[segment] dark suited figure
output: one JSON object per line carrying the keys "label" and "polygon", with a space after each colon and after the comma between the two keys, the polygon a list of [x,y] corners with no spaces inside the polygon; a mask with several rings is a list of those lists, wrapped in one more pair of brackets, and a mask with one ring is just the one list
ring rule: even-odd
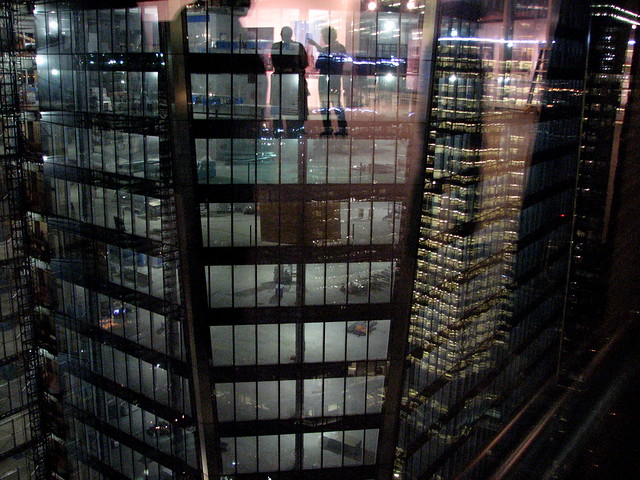
{"label": "dark suited figure", "polygon": [[319,55],[315,65],[319,72],[319,93],[323,126],[323,131],[320,135],[333,135],[330,115],[331,108],[335,111],[338,119],[338,131],[334,134],[342,136],[347,136],[347,124],[344,109],[341,104],[342,84],[342,74],[347,57],[345,47],[337,41],[337,32],[334,27],[329,26],[322,28],[321,33],[325,47],[321,46],[312,39],[308,38],[309,43],[318,49]]}
{"label": "dark suited figure", "polygon": [[305,71],[308,64],[307,54],[303,45],[292,40],[293,32],[290,27],[286,26],[281,29],[282,42],[273,43],[271,50],[271,59],[274,69],[274,73],[271,78],[271,112],[274,117],[274,133],[277,137],[285,134],[289,136],[297,136],[304,133],[304,123],[307,118],[307,97],[308,91],[306,82]]}

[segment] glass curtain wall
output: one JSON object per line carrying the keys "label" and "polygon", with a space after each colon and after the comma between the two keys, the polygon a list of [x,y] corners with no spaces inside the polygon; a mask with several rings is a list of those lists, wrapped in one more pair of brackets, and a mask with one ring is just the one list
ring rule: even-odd
{"label": "glass curtain wall", "polygon": [[278,0],[243,4],[187,7],[188,59],[192,121],[209,314],[212,379],[220,437],[221,473],[238,478],[261,478],[279,471],[283,478],[319,478],[327,468],[352,478],[374,478],[387,372],[389,335],[394,328],[396,281],[406,230],[409,194],[420,157],[410,158],[410,145],[421,142],[416,133],[424,6],[422,2],[309,1]]}
{"label": "glass curtain wall", "polygon": [[200,478],[191,397],[191,375],[185,350],[184,319],[177,276],[177,246],[167,118],[165,48],[161,41],[157,3],[128,8],[94,10],[87,3],[79,8],[56,2],[40,2],[36,8],[38,91],[42,116],[41,127],[49,215],[48,220],[52,270],[55,277],[53,308],[60,347],[56,365],[61,377],[57,387],[65,399],[65,414],[69,424],[70,470],[78,478],[178,478]]}
{"label": "glass curtain wall", "polygon": [[[405,386],[400,422],[396,474],[402,478],[455,478],[555,369],[566,275],[581,116],[587,24],[584,9],[568,10],[568,2],[440,1],[439,29],[427,155],[427,172],[410,329]],[[488,478],[482,461],[473,472],[466,471],[463,478]],[[559,10],[563,25],[557,26]]]}
{"label": "glass curtain wall", "polygon": [[[39,88],[45,168],[50,206],[49,230],[56,283],[55,308],[66,399],[79,478],[199,478],[201,468],[219,464],[219,475],[241,479],[339,476],[366,479],[376,476],[380,428],[394,427],[397,412],[381,413],[392,392],[384,387],[408,365],[399,421],[400,441],[397,475],[450,477],[545,377],[552,365],[566,261],[579,129],[584,31],[580,9],[561,9],[562,27],[556,30],[559,3],[543,1],[441,0],[433,17],[422,0],[226,1],[192,3],[173,13],[161,2],[143,2],[128,8],[73,8],[54,2],[40,3],[37,12]],[[403,333],[400,272],[408,268],[405,241],[420,236],[407,362],[389,366],[389,342]],[[420,231],[409,231],[412,190],[425,176]],[[212,432],[196,455],[196,424],[206,404],[214,413],[204,426]],[[429,27],[437,19],[437,59],[431,72]],[[431,97],[426,135],[418,134],[425,116],[419,93]],[[204,285],[203,299],[191,291]],[[426,169],[421,146],[426,139]]]}
{"label": "glass curtain wall", "polygon": [[568,313],[576,339],[586,335],[593,329],[604,310],[604,298],[599,293],[604,287],[607,258],[609,254],[606,245],[618,161],[621,127],[624,120],[629,90],[631,62],[636,48],[633,36],[640,17],[633,13],[612,5],[599,5],[592,8],[591,37],[588,68],[587,91],[579,172],[578,197],[576,202],[575,231],[570,288],[570,302]]}
{"label": "glass curtain wall", "polygon": [[[70,8],[51,1],[38,6],[38,58],[45,168],[50,204],[49,228],[57,286],[56,322],[61,340],[66,399],[74,442],[75,467],[80,478],[196,478],[201,467],[220,463],[219,475],[237,478],[263,478],[265,474],[294,478],[326,475],[325,469],[363,479],[374,477],[388,368],[388,341],[397,323],[395,299],[411,188],[420,164],[418,128],[424,2],[296,1],[197,2],[177,12],[185,30],[179,41],[171,39],[163,2],[141,2],[137,7],[114,9]],[[215,409],[213,444],[199,446],[202,456],[197,456],[194,399]],[[188,332],[196,326],[208,334],[193,341],[209,369],[201,383],[190,376],[195,362]],[[188,259],[193,278],[202,277],[207,293],[199,305],[175,259]],[[186,204],[174,203],[174,178],[184,180],[192,197]],[[184,236],[202,240],[202,246],[187,250],[176,238],[180,227]],[[179,98],[187,104],[187,119],[178,118],[170,100]],[[181,120],[183,151],[175,151],[177,122]],[[197,311],[193,325],[185,324],[185,311]],[[199,218],[194,228],[184,226],[184,218]],[[184,68],[185,79],[167,75]]]}

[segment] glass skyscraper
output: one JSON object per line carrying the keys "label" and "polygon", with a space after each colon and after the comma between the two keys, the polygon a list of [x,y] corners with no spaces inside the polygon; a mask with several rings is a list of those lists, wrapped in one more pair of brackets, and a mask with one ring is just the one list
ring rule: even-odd
{"label": "glass skyscraper", "polygon": [[600,293],[605,287],[609,253],[608,244],[610,218],[612,214],[614,187],[618,183],[617,174],[622,129],[629,92],[631,63],[635,47],[633,36],[640,19],[638,15],[614,5],[597,5],[592,9],[590,50],[589,50],[582,144],[578,177],[575,223],[575,243],[573,249],[569,296],[569,318],[577,338],[582,337],[599,324],[605,308],[604,298]]}
{"label": "glass skyscraper", "polygon": [[367,7],[359,4],[303,5],[288,1],[250,4],[203,2],[174,12],[152,2],[133,8],[95,10],[45,2],[37,7],[39,80],[45,169],[51,199],[50,237],[54,246],[52,269],[57,278],[57,310],[68,389],[67,397],[81,478],[116,474],[127,477],[179,475],[195,476],[200,469],[222,475],[254,477],[259,472],[279,472],[284,477],[336,469],[362,479],[374,477],[388,366],[388,340],[399,310],[394,295],[399,260],[405,255],[402,241],[413,177],[420,167],[420,156],[410,155],[411,142],[419,142],[416,130],[424,5]]}
{"label": "glass skyscraper", "polygon": [[558,0],[386,0],[374,1],[210,0],[206,1],[35,2],[38,91],[49,254],[42,262],[48,317],[55,326],[56,347],[43,357],[41,368],[51,382],[46,397],[64,404],[64,426],[50,437],[48,470],[61,478],[95,479],[438,478],[482,478],[495,459],[476,456],[557,368],[565,296],[581,125],[589,9]]}
{"label": "glass skyscraper", "polygon": [[478,453],[478,447],[489,442],[555,371],[561,334],[582,112],[583,83],[588,25],[588,9],[565,2],[536,1],[523,3],[486,2],[464,5],[459,2],[443,2],[440,11],[440,34],[435,59],[426,161],[426,176],[408,344],[408,357],[399,424],[400,434],[396,468],[408,478],[455,478],[463,469],[465,478],[486,478],[486,467],[492,463],[491,454],[465,469]]}

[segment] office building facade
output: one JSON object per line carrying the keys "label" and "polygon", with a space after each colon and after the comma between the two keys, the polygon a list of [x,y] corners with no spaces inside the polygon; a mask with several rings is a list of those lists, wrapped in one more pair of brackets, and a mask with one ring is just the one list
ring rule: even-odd
{"label": "office building facade", "polygon": [[64,460],[52,466],[61,478],[392,478],[482,478],[491,457],[465,468],[557,367],[580,131],[588,11],[560,1],[288,1],[224,1],[149,2],[89,5],[84,2],[37,2],[36,9],[37,59],[44,175],[46,179],[52,301],[59,352],[47,359],[50,371],[60,372],[68,431]]}
{"label": "office building facade", "polygon": [[581,120],[583,85],[588,25],[588,8],[566,2],[486,3],[477,11],[444,2],[435,68],[423,208],[408,344],[408,357],[399,424],[400,436],[396,467],[406,478],[485,478],[502,454],[500,443],[476,457],[500,432],[505,438],[517,438],[517,432],[501,430],[556,370],[562,325]]}
{"label": "office building facade", "polygon": [[[393,295],[411,183],[420,161],[408,154],[415,130],[423,5],[373,10],[358,3],[302,6],[289,2],[245,4],[203,3],[172,12],[153,2],[133,8],[95,10],[54,2],[37,5],[39,87],[45,170],[51,201],[49,231],[53,252],[51,267],[57,281],[57,321],[66,380],[76,474],[83,478],[197,477],[201,474],[263,479],[262,471],[283,478],[324,476],[328,470],[362,479],[375,477],[377,445],[388,365],[388,340],[397,309]],[[298,71],[276,70],[270,65],[289,64],[287,46],[277,47],[283,27],[291,27],[294,41],[306,43],[307,78]]]}
{"label": "office building facade", "polygon": [[571,275],[568,296],[568,322],[572,331],[569,336],[578,341],[599,325],[605,310],[605,298],[601,293],[606,287],[606,280],[609,258],[609,234],[615,190],[621,135],[630,85],[630,69],[635,47],[635,31],[640,19],[638,15],[620,6],[600,4],[592,8],[584,119],[578,177]]}

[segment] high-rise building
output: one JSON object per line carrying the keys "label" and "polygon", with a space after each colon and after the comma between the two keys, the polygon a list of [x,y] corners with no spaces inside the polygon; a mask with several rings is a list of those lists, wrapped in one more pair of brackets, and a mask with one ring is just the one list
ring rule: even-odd
{"label": "high-rise building", "polygon": [[[400,403],[399,438],[396,466],[404,478],[455,478],[485,478],[494,458],[500,458],[500,444],[493,445],[491,453],[474,462],[476,457],[556,371],[563,314],[580,131],[589,10],[576,3],[535,1],[504,6],[512,2],[479,2],[471,9],[468,2],[442,2],[435,62],[426,159],[426,175],[405,371],[403,396]],[[501,434],[505,439],[518,438],[514,428]]]}
{"label": "high-rise building", "polygon": [[402,240],[413,179],[420,168],[416,131],[424,5],[369,7],[358,2],[300,3],[200,2],[172,12],[166,4],[150,2],[128,8],[94,9],[89,4],[39,3],[37,9],[39,88],[45,171],[51,205],[49,231],[53,252],[51,266],[57,282],[57,322],[68,391],[66,395],[76,469],[81,478],[124,478],[217,475],[264,478],[260,471],[285,477],[321,477],[330,469],[359,478],[374,478],[387,374],[389,333],[403,316],[394,295],[398,264],[406,255]]}
{"label": "high-rise building", "polygon": [[568,336],[576,343],[601,323],[605,308],[605,296],[607,268],[609,259],[608,236],[618,165],[620,140],[629,90],[631,61],[635,45],[635,29],[640,23],[640,16],[616,5],[599,4],[592,8],[586,91],[579,170],[578,175],[571,276],[569,285]]}
{"label": "high-rise building", "polygon": [[[90,2],[46,0],[36,2],[37,72],[42,161],[23,162],[33,177],[29,188],[40,194],[24,223],[49,240],[39,256],[32,252],[32,311],[45,333],[36,339],[33,362],[46,419],[38,428],[47,435],[40,448],[47,474],[56,478],[98,479],[435,478],[485,478],[504,448],[493,438],[517,438],[519,429],[505,427],[557,369],[559,359],[581,129],[589,13],[587,6],[564,0],[345,0],[243,0]],[[4,59],[16,58],[8,42]],[[43,174],[45,195],[36,185]]]}

